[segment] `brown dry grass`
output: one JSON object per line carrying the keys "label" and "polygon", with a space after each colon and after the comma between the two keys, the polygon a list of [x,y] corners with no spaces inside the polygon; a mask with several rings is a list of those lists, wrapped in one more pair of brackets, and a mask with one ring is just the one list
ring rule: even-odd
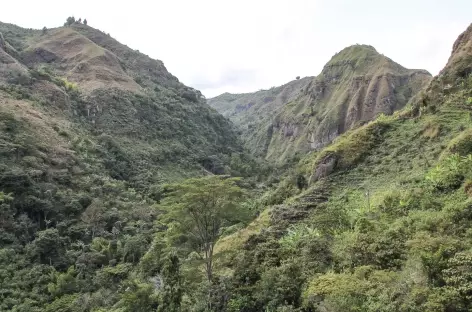
{"label": "brown dry grass", "polygon": [[111,52],[99,46],[87,38],[71,28],[61,28],[50,31],[46,36],[38,37],[35,43],[28,48],[31,54],[37,49],[45,50],[55,55],[58,59],[52,64],[59,73],[70,81],[77,83],[82,92],[89,93],[96,89],[103,88],[117,88],[135,92],[140,92],[141,88],[132,78],[125,73],[120,64],[119,58]]}
{"label": "brown dry grass", "polygon": [[0,112],[11,114],[26,127],[26,134],[32,135],[36,143],[46,149],[51,158],[68,158],[73,157],[74,153],[69,147],[68,139],[60,136],[53,128],[70,129],[70,124],[67,120],[52,117],[34,108],[30,102],[23,100],[18,100],[10,98],[9,96],[0,91]]}
{"label": "brown dry grass", "polygon": [[439,124],[436,124],[428,123],[424,129],[423,130],[422,136],[426,138],[432,139],[438,137],[438,136],[440,133],[441,129]]}

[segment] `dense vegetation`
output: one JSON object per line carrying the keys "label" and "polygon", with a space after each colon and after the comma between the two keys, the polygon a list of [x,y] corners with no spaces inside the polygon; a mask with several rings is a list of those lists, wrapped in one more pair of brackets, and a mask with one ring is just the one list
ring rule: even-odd
{"label": "dense vegetation", "polygon": [[[472,26],[458,39],[446,68],[406,107],[389,116],[380,115],[376,119],[347,132],[322,149],[304,154],[298,163],[286,164],[284,173],[272,172],[267,164],[250,156],[243,151],[230,123],[206,105],[200,93],[179,83],[160,63],[126,47],[93,28],[72,22],[67,28],[51,29],[45,33],[0,23],[0,62],[0,153],[0,310],[22,312],[235,311],[253,312],[260,311],[470,311],[472,307],[472,199]],[[66,37],[80,43],[73,56],[64,53],[57,44]]]}
{"label": "dense vegetation", "polygon": [[[248,177],[261,168],[256,161],[245,154],[230,123],[207,105],[199,92],[185,86],[165,70],[162,63],[149,58],[120,44],[104,33],[82,24],[70,23],[69,27],[40,31],[23,29],[13,25],[0,23],[0,255],[0,311],[85,311],[114,307],[131,311],[141,311],[137,306],[149,304],[144,310],[157,306],[152,298],[140,303],[140,298],[158,289],[150,281],[151,277],[158,280],[155,269],[143,272],[138,267],[158,232],[164,229],[156,224],[160,211],[157,205],[162,197],[164,184],[190,177],[215,174],[229,174]],[[175,268],[176,258],[169,254],[168,262],[157,260],[163,277]],[[251,178],[244,187],[254,186],[257,178]],[[124,293],[129,287],[138,289],[136,293]],[[66,37],[69,45],[62,45]]]}

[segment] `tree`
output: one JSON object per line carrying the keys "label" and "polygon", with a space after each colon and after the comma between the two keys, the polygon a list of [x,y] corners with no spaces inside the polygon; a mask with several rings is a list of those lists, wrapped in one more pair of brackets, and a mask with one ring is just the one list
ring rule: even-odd
{"label": "tree", "polygon": [[171,253],[165,260],[163,267],[161,272],[163,280],[163,287],[160,293],[158,312],[175,312],[180,311],[181,302],[183,293],[181,276],[180,269],[180,261],[178,257],[175,253]]}
{"label": "tree", "polygon": [[87,19],[84,19],[83,24],[86,25],[87,25]]}
{"label": "tree", "polygon": [[60,237],[59,233],[57,229],[45,229],[47,230],[37,232],[35,240],[26,246],[27,253],[30,257],[34,259],[38,259],[41,263],[45,264],[54,265],[60,266],[64,264],[62,260],[65,251],[64,246],[64,239]]}
{"label": "tree", "polygon": [[2,229],[8,231],[12,229],[14,225],[14,218],[15,212],[12,206],[11,207],[11,202],[13,202],[13,197],[9,194],[5,194],[2,192],[0,192],[0,229]]}
{"label": "tree", "polygon": [[223,227],[245,220],[248,215],[240,204],[240,202],[244,195],[242,189],[236,184],[239,178],[231,178],[224,176],[208,176],[203,178],[197,178],[189,179],[179,184],[167,185],[165,188],[170,191],[164,199],[162,203],[162,207],[169,212],[168,217],[178,225],[180,231],[188,236],[194,250],[202,254],[205,264],[206,277],[211,283],[213,272],[213,258],[214,246],[221,234]]}
{"label": "tree", "polygon": [[42,33],[43,35],[47,33],[47,28],[45,25],[42,30]]}
{"label": "tree", "polygon": [[64,25],[65,26],[69,26],[73,24],[74,22],[75,24],[75,18],[73,16],[69,16],[71,17],[68,17]]}
{"label": "tree", "polygon": [[300,76],[298,76],[297,75],[296,80],[299,80],[300,78]]}
{"label": "tree", "polygon": [[445,277],[445,281],[447,285],[451,287],[455,290],[463,297],[466,302],[470,302],[472,298],[472,252],[470,251],[456,253],[448,262],[448,268],[442,271]]}
{"label": "tree", "polygon": [[82,19],[80,17],[77,22],[77,23],[81,24],[79,23],[82,23]]}
{"label": "tree", "polygon": [[296,181],[298,189],[301,190],[306,189],[308,185],[306,179],[302,174],[298,174],[297,177],[297,181]]}
{"label": "tree", "polygon": [[87,208],[82,214],[81,219],[87,226],[91,232],[91,238],[93,239],[97,233],[102,229],[103,225],[103,216],[104,210],[103,203],[99,200],[94,200]]}

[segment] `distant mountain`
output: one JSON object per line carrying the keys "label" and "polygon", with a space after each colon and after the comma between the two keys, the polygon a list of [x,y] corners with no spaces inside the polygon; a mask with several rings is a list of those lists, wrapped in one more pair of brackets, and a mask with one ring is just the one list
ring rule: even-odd
{"label": "distant mountain", "polygon": [[[252,94],[236,95],[224,94],[208,101],[210,105],[229,118],[242,128],[245,145],[255,154],[280,163],[292,158],[298,153],[303,154],[311,150],[318,150],[346,131],[374,118],[380,114],[390,114],[406,105],[431,79],[431,75],[425,70],[409,70],[377,52],[373,47],[365,45],[356,45],[347,48],[336,54],[324,67],[320,75],[316,77],[297,80],[286,85],[272,90],[272,96],[277,98],[276,102],[270,101],[271,91],[259,92]],[[277,96],[288,87],[290,91],[288,96]]]}

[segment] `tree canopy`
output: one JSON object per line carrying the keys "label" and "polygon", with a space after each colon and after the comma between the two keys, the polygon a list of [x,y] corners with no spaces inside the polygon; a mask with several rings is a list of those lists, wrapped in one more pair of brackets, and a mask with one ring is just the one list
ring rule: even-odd
{"label": "tree canopy", "polygon": [[244,197],[244,192],[237,184],[239,178],[231,178],[224,176],[209,176],[202,178],[194,178],[186,180],[181,183],[166,185],[165,190],[166,194],[161,206],[168,213],[166,217],[168,222],[176,226],[181,233],[185,235],[191,249],[201,253],[205,262],[205,269],[208,281],[211,281],[213,272],[213,262],[214,246],[216,242],[221,236],[224,227],[246,220],[248,216],[248,212],[241,204]]}

